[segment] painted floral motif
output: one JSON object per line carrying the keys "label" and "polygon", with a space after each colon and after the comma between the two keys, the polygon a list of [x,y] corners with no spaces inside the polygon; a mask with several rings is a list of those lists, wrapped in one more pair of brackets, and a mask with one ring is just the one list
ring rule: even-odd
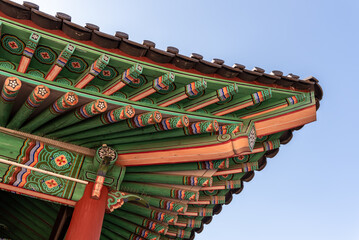
{"label": "painted floral motif", "polygon": [[54,179],[50,179],[50,180],[45,181],[45,183],[47,186],[47,187],[51,189],[57,186],[58,186],[58,184]]}
{"label": "painted floral motif", "polygon": [[22,55],[25,45],[20,39],[15,36],[6,34],[4,34],[1,40],[1,44],[3,48],[7,51],[12,54],[18,55]]}
{"label": "painted floral motif", "polygon": [[110,66],[106,66],[105,69],[103,69],[100,73],[99,75],[98,73],[98,78],[105,81],[110,81],[119,75],[118,71],[113,67]]}
{"label": "painted floral motif", "polygon": [[81,58],[76,56],[72,56],[68,61],[66,65],[65,66],[70,72],[77,73],[81,73],[85,71],[88,67],[88,64]]}
{"label": "painted floral motif", "polygon": [[61,156],[56,157],[54,161],[55,161],[56,164],[60,167],[61,167],[67,164],[68,162],[65,156],[63,155],[59,155]]}
{"label": "painted floral motif", "polygon": [[[51,146],[44,145],[43,143],[29,139],[26,139],[17,160],[20,163],[37,168],[67,176],[77,178],[79,174],[84,158],[84,156],[65,151]],[[76,183],[65,179],[47,175],[42,173],[12,166],[10,166],[3,177],[3,183],[9,184],[18,187],[22,187],[29,190],[36,191],[68,199],[72,199]]]}
{"label": "painted floral motif", "polygon": [[57,58],[57,54],[50,48],[43,46],[38,46],[35,52],[34,56],[36,60],[43,64],[45,64],[50,65],[54,63],[54,62]]}

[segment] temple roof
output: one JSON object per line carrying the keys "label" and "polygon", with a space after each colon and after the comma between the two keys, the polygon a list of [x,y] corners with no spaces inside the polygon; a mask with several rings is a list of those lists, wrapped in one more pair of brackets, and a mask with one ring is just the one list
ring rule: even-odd
{"label": "temple roof", "polygon": [[[129,40],[128,34],[119,31],[114,35],[101,32],[97,25],[89,23],[83,26],[71,22],[71,16],[64,13],[59,12],[54,16],[48,14],[40,11],[38,5],[28,2],[26,2],[22,5],[9,0],[0,1],[1,7],[1,11],[6,15],[16,19],[28,25],[43,29],[55,34],[76,40],[111,52],[118,53],[125,56],[130,56],[136,59],[184,71],[199,73],[206,76],[214,76],[235,81],[257,82],[263,84],[275,84],[285,87],[293,87],[297,89],[309,89],[311,84],[318,81],[313,77],[309,77],[302,80],[299,76],[291,73],[284,75],[280,70],[274,70],[267,74],[264,69],[257,67],[251,69],[246,69],[244,65],[236,63],[232,66],[225,65],[223,60],[215,58],[211,61],[204,60],[202,55],[193,52],[190,56],[181,55],[176,47],[169,46],[166,50],[157,49],[155,43],[145,39],[142,44]],[[320,100],[322,96],[322,91],[318,89],[317,96]],[[31,24],[25,20],[31,20]],[[316,85],[319,89],[319,85]]]}
{"label": "temple roof", "polygon": [[[229,67],[220,59],[205,61],[201,55],[193,53],[190,57],[179,54],[179,49],[169,46],[166,51],[155,48],[155,43],[145,40],[142,44],[131,41],[126,33],[118,32],[113,36],[99,31],[99,27],[90,23],[83,27],[71,22],[71,17],[63,13],[58,13],[54,16],[41,12],[36,4],[26,2],[22,5],[6,0],[0,0],[1,41],[0,56],[0,82],[5,98],[12,98],[13,104],[5,120],[0,117],[1,132],[23,139],[30,139],[73,152],[80,156],[93,157],[97,148],[103,144],[107,144],[116,150],[119,155],[116,165],[126,167],[126,173],[119,190],[127,194],[138,194],[149,204],[149,208],[135,203],[128,202],[118,209],[110,209],[104,220],[102,239],[192,239],[203,230],[203,225],[210,223],[213,216],[221,212],[222,206],[230,203],[234,195],[242,191],[244,182],[252,181],[255,171],[260,171],[267,165],[267,159],[276,156],[281,144],[287,144],[293,137],[293,131],[299,130],[304,124],[314,121],[323,93],[317,79],[312,76],[302,80],[297,75],[291,74],[284,76],[280,70],[267,73],[259,67],[249,70],[239,63]],[[58,202],[64,205],[75,206],[78,195],[74,194],[62,202],[60,196]],[[31,46],[33,53],[26,55]],[[30,62],[23,60],[29,55]]]}

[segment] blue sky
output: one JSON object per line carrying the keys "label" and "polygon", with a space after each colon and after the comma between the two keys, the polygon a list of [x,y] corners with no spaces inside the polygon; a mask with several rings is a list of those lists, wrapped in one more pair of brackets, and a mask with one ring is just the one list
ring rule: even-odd
{"label": "blue sky", "polygon": [[222,212],[214,218],[210,225],[205,225],[204,231],[195,238],[199,240],[211,239],[282,240],[341,239],[350,240],[359,239],[359,178],[357,172],[359,165],[357,153],[358,143],[358,90],[359,42],[358,23],[359,1],[318,1],[312,0],[290,1],[286,0],[258,1],[206,1],[202,0],[162,1],[43,1],[32,0],[40,6],[40,10],[52,14],[58,11],[72,15],[72,22],[83,25],[87,22],[99,25],[102,31],[113,35],[118,30],[128,33],[131,40],[141,42],[145,39],[155,42],[160,49],[164,49],[168,46],[176,46],[184,56],[195,52],[203,55],[204,59],[221,58],[226,64],[241,63],[250,69],[256,66],[263,68],[268,72],[272,70],[282,70],[285,74],[294,73],[304,78],[312,75],[319,79],[324,91],[324,96],[318,113],[318,121],[308,125],[298,132],[294,132],[294,137],[290,143],[281,147],[277,157],[268,160],[267,168],[260,172],[256,172],[255,178],[244,186],[244,191],[235,197],[230,206],[224,206]]}

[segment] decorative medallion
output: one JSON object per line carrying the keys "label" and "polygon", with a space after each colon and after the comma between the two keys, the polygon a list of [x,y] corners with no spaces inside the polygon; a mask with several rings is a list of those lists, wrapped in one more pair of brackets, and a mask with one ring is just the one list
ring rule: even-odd
{"label": "decorative medallion", "polygon": [[[26,139],[20,151],[20,153],[16,158],[19,163],[52,172],[55,172],[59,174],[74,177],[79,176],[82,164],[85,158],[85,156],[62,150],[52,146],[44,145],[43,143],[29,139]],[[66,199],[72,199],[75,190],[76,182],[70,181],[65,179],[52,176],[22,168],[19,168],[15,166],[10,166],[3,177],[3,183],[26,189],[56,196]],[[77,200],[83,195],[77,196]]]}
{"label": "decorative medallion", "polygon": [[98,78],[100,78],[102,80],[106,81],[110,81],[112,80],[119,75],[118,71],[113,67],[109,66],[107,66],[100,72],[102,73],[98,74]]}
{"label": "decorative medallion", "polygon": [[98,155],[103,161],[105,157],[109,157],[111,159],[110,161],[116,160],[117,158],[117,154],[115,150],[111,148],[106,146],[103,146],[98,149]]}
{"label": "decorative medallion", "polygon": [[45,74],[38,70],[28,70],[27,73],[36,77],[43,78],[45,77]]}
{"label": "decorative medallion", "polygon": [[61,167],[67,164],[68,162],[66,158],[66,156],[62,155],[59,156],[54,159],[56,160],[54,160],[57,165],[57,166]]}
{"label": "decorative medallion", "polygon": [[24,42],[17,37],[12,35],[4,34],[1,40],[1,44],[3,48],[7,51],[12,54],[18,55],[22,55],[25,46]]}
{"label": "decorative medallion", "polygon": [[6,86],[10,87],[14,92],[20,84],[17,79],[9,79],[8,84]]}
{"label": "decorative medallion", "polygon": [[7,61],[0,61],[0,68],[4,68],[8,69],[15,70],[16,66],[12,63]]}
{"label": "decorative medallion", "polygon": [[77,56],[72,56],[68,61],[66,65],[65,66],[70,72],[77,73],[83,73],[88,67],[88,66],[87,62],[83,59]]}
{"label": "decorative medallion", "polygon": [[38,46],[35,52],[34,56],[40,63],[49,65],[53,64],[53,62],[57,59],[57,55],[51,48],[44,46]]}
{"label": "decorative medallion", "polygon": [[72,81],[67,78],[61,77],[62,78],[58,78],[54,81],[62,84],[73,86],[71,85],[73,85]]}
{"label": "decorative medallion", "polygon": [[97,104],[97,108],[102,112],[106,110],[107,106],[106,102],[102,101],[98,101]]}
{"label": "decorative medallion", "polygon": [[50,179],[50,180],[45,181],[45,183],[49,189],[51,189],[58,186],[58,184],[54,179]]}

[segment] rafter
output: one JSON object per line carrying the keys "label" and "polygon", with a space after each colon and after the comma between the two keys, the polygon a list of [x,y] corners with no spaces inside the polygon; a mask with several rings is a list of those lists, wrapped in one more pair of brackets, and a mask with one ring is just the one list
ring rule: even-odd
{"label": "rafter", "polygon": [[189,112],[192,112],[218,102],[220,101],[224,101],[231,97],[239,92],[238,87],[238,86],[235,82],[235,84],[224,87],[216,91],[205,95],[188,103],[188,104],[184,106],[184,109]]}
{"label": "rafter", "polygon": [[110,60],[110,57],[107,55],[103,54],[93,63],[92,64],[78,79],[74,85],[74,87],[82,89],[83,88],[95,78],[108,64]]}
{"label": "rafter", "polygon": [[169,72],[155,79],[151,82],[144,85],[144,86],[132,93],[128,100],[134,101],[138,101],[152,94],[168,87],[169,87],[169,85],[175,81],[175,74],[171,72]]}
{"label": "rafter", "polygon": [[40,34],[32,32],[30,36],[22,55],[17,71],[21,73],[25,73],[28,67],[29,66],[34,53],[40,40],[41,36]]}

